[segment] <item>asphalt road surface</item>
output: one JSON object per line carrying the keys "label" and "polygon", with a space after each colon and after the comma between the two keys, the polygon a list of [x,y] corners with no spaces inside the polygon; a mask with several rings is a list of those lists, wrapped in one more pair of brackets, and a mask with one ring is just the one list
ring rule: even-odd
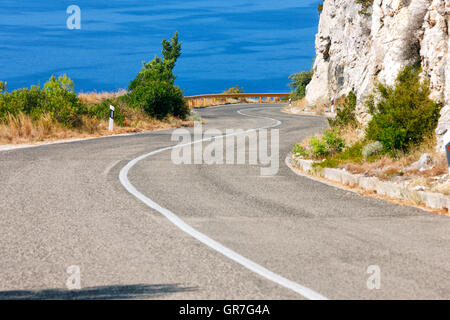
{"label": "asphalt road surface", "polygon": [[[171,129],[132,136],[113,137],[0,152],[0,299],[55,298],[107,299],[111,298],[152,299],[303,299],[312,297],[289,287],[289,283],[329,299],[450,299],[450,218],[354,194],[296,175],[284,163],[285,156],[296,142],[323,129],[326,125],[324,118],[288,115],[280,112],[280,105],[232,105],[198,111],[206,121],[204,128],[229,129],[233,128],[250,129],[277,125],[275,119],[280,120],[280,168],[277,175],[266,177],[260,175],[261,166],[245,164],[208,165],[204,164],[176,165],[172,162],[170,149],[139,159],[128,169],[127,178],[137,193],[161,207],[156,211],[129,192],[119,179],[120,171],[138,157],[176,144],[171,138]],[[72,291],[66,290],[67,268],[73,265],[80,266],[82,290]],[[211,248],[162,214],[166,209],[195,232],[215,241],[219,248]],[[380,269],[379,289],[368,289],[369,265]],[[224,247],[245,260],[247,264],[232,259],[220,250]],[[262,273],[255,272],[248,264],[264,269]],[[268,272],[282,281],[277,282],[266,276]]]}

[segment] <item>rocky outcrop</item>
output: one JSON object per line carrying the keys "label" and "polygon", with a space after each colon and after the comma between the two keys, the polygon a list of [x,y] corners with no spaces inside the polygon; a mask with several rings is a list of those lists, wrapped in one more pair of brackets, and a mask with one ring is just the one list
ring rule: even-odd
{"label": "rocky outcrop", "polygon": [[361,7],[353,0],[325,0],[319,23],[319,30],[316,36],[316,56],[313,79],[307,88],[306,99],[311,103],[315,103],[344,95],[353,89],[358,98],[359,120],[366,124],[369,118],[362,102],[372,90],[375,83],[379,81],[389,85],[393,84],[399,70],[405,65],[421,62],[424,78],[429,79],[432,91],[431,98],[443,103],[444,107],[441,112],[441,116],[437,130],[438,140],[438,148],[442,149],[442,137],[450,127],[450,59],[448,51],[449,43],[449,24],[450,0],[375,0],[369,15],[360,14]]}

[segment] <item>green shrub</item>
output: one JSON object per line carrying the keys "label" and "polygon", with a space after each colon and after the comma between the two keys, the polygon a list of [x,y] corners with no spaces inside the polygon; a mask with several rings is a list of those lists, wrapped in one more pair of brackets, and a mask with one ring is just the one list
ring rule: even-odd
{"label": "green shrub", "polygon": [[53,75],[50,79],[44,86],[43,91],[45,94],[44,110],[39,110],[36,115],[31,114],[36,118],[40,118],[44,113],[50,113],[55,120],[69,127],[75,127],[81,125],[81,115],[86,113],[86,107],[80,102],[74,89],[74,84],[72,80],[65,75],[63,75],[56,79]]}
{"label": "green shrub", "polygon": [[298,73],[293,74],[288,78],[293,81],[289,85],[293,90],[291,95],[293,100],[297,100],[301,99],[305,96],[306,92],[306,87],[310,82],[312,78],[313,74],[313,71],[303,71]]}
{"label": "green shrub", "polygon": [[317,137],[312,137],[309,142],[310,148],[310,154],[312,157],[317,159],[324,158],[331,155],[331,156],[341,152],[345,147],[345,140],[338,136],[338,131],[332,130],[326,130],[322,138],[321,139]]}
{"label": "green shrub", "polygon": [[310,153],[313,158],[320,159],[318,158],[323,158],[329,155],[329,149],[328,151],[327,145],[325,141],[317,137],[312,137],[309,142],[310,148]]}
{"label": "green shrub", "polygon": [[45,98],[45,93],[37,86],[31,86],[30,88],[26,88],[14,90],[11,92],[5,92],[0,95],[0,116],[3,121],[5,121],[8,114],[16,115],[19,113],[24,113],[30,115],[33,113],[35,113],[44,108]]}
{"label": "green shrub", "polygon": [[364,158],[365,159],[369,158],[369,157],[381,154],[384,150],[384,148],[381,142],[377,141],[375,141],[364,146],[362,151],[362,155]]}
{"label": "green shrub", "polygon": [[332,156],[328,156],[324,161],[318,162],[314,164],[314,167],[329,168],[336,168],[340,165],[348,162],[361,163],[363,160],[362,152],[363,146],[363,142],[358,142],[353,145],[344,149],[341,153],[338,153]]}
{"label": "green shrub", "polygon": [[168,41],[164,39],[162,42],[162,52],[163,58],[156,56],[150,63],[143,63],[143,67],[139,73],[129,86],[130,93],[127,95],[126,99],[131,106],[143,108],[149,115],[154,116],[161,119],[171,114],[184,119],[189,115],[189,110],[185,103],[182,91],[174,83],[176,76],[172,73],[177,60],[181,54],[181,44],[178,40],[178,33],[175,33],[174,37]]}
{"label": "green shrub", "polygon": [[0,93],[2,93],[2,92],[7,90],[7,83],[2,81],[0,81]]}
{"label": "green shrub", "polygon": [[428,81],[420,81],[420,69],[411,66],[407,66],[400,71],[396,79],[394,86],[387,86],[382,84],[378,84],[375,92],[379,97],[376,103],[373,95],[367,100],[367,104],[369,111],[373,117],[368,126],[366,132],[367,139],[374,141],[380,141],[383,145],[384,151],[394,155],[396,151],[401,151],[406,152],[413,146],[421,143],[427,137],[432,135],[437,125],[439,117],[439,113],[442,106],[429,98],[430,91]]}
{"label": "green shrub", "polygon": [[360,162],[362,159],[363,142],[360,141],[347,148],[341,153],[335,157],[342,161],[346,161],[350,160],[356,162]]}
{"label": "green shrub", "polygon": [[324,134],[323,139],[325,142],[327,146],[329,154],[333,155],[342,152],[342,151],[345,147],[345,141],[343,138],[339,137],[339,135],[338,131],[334,130],[326,130]]}
{"label": "green shrub", "polygon": [[110,107],[112,104],[115,108],[114,113],[114,122],[118,124],[119,126],[123,126],[124,124],[125,117],[121,109],[120,102],[119,104],[118,99],[107,99],[101,103],[93,105],[88,107],[88,115],[99,120],[108,120],[110,113]]}
{"label": "green shrub", "polygon": [[355,111],[356,109],[357,100],[356,96],[353,91],[350,91],[344,101],[342,106],[337,106],[336,111],[336,117],[333,119],[328,119],[329,125],[332,127],[345,127],[350,126],[355,128],[358,124]]}
{"label": "green shrub", "polygon": [[160,119],[165,117],[170,114],[185,119],[189,114],[189,110],[184,101],[182,91],[171,83],[166,81],[153,81],[138,86],[128,98],[129,103],[134,106],[143,108],[148,115],[156,117]]}
{"label": "green shrub", "polygon": [[45,114],[49,114],[55,120],[67,127],[74,127],[80,125],[81,121],[81,116],[86,113],[86,108],[79,100],[74,90],[74,85],[71,79],[64,75],[57,79],[53,76],[45,84],[43,88],[36,86],[14,90],[11,92],[4,92],[0,94],[0,119],[5,122],[8,114],[16,115],[22,113],[31,116],[32,119],[38,119]]}
{"label": "green shrub", "polygon": [[291,152],[294,154],[299,155],[303,157],[308,157],[309,155],[308,151],[303,147],[302,147],[300,143],[297,143],[294,147]]}
{"label": "green shrub", "polygon": [[341,152],[345,149],[345,140],[339,136],[339,132],[335,130],[326,130],[321,138],[317,137],[311,137],[308,143],[309,147],[306,149],[299,144],[296,144],[292,150],[292,153],[308,158],[321,159],[325,158],[329,156],[333,156]]}

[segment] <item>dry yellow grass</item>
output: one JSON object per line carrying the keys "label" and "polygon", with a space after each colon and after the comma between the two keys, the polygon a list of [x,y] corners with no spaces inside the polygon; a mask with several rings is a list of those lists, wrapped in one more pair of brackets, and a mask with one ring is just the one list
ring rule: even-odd
{"label": "dry yellow grass", "polygon": [[308,106],[309,104],[305,97],[299,100],[293,101],[292,105],[293,107],[297,107],[304,108]]}
{"label": "dry yellow grass", "polygon": [[[425,177],[434,177],[448,173],[448,167],[445,155],[436,151],[435,137],[428,137],[424,142],[413,149],[407,154],[400,154],[394,158],[384,156],[373,162],[366,162],[359,164],[352,163],[345,165],[345,168],[350,171],[356,173],[366,173],[377,176],[381,178],[389,178],[396,175],[407,175]],[[424,153],[428,153],[432,158],[434,163],[432,169],[420,171],[418,170],[409,168],[411,164],[418,160]]]}
{"label": "dry yellow grass", "polygon": [[[448,167],[445,155],[437,152],[433,149],[428,152],[432,157],[434,164],[431,169],[422,171],[409,168],[413,162],[417,161],[423,153],[414,150],[411,154],[401,156],[397,158],[393,158],[386,156],[384,156],[377,160],[372,162],[354,163],[347,163],[340,166],[341,167],[352,173],[359,174],[368,174],[384,180],[387,180],[399,175],[404,176],[418,177],[427,178],[439,176],[448,173]],[[421,185],[426,185],[429,183],[425,183]]]}
{"label": "dry yellow grass", "polygon": [[361,140],[364,136],[364,132],[365,131],[360,128],[355,128],[351,126],[346,127],[340,130],[339,135],[341,137],[345,140],[346,145],[350,146]]}
{"label": "dry yellow grass", "polygon": [[85,117],[82,118],[82,124],[80,128],[72,129],[67,128],[56,122],[51,119],[50,115],[45,115],[37,121],[33,121],[29,116],[22,114],[15,116],[9,115],[6,122],[0,122],[0,144],[31,144],[46,141],[51,141],[105,136],[115,134],[131,133],[148,131],[185,126],[193,126],[193,121],[184,121],[174,118],[170,118],[162,120],[157,120],[137,111],[133,114],[128,114],[124,127],[115,126],[114,131],[110,132],[108,129],[108,121]]}
{"label": "dry yellow grass", "polygon": [[51,138],[54,139],[58,139],[71,138],[75,133],[68,129],[63,127],[58,123],[53,121],[50,115],[45,115],[37,121],[33,121],[28,115],[20,114],[16,116],[8,115],[6,123],[0,123],[0,142],[8,144],[16,144],[43,141]]}
{"label": "dry yellow grass", "polygon": [[330,102],[327,100],[318,100],[315,105],[311,107],[314,111],[315,113],[319,115],[323,115],[326,111],[330,111]]}
{"label": "dry yellow grass", "polygon": [[98,104],[108,99],[114,99],[126,94],[128,92],[124,89],[120,89],[119,91],[115,92],[106,92],[96,93],[98,92],[80,93],[78,96],[80,100],[84,103],[89,104]]}
{"label": "dry yellow grass", "polygon": [[445,182],[447,183],[438,184],[434,185],[431,189],[431,191],[441,193],[448,195],[450,195],[450,182]]}

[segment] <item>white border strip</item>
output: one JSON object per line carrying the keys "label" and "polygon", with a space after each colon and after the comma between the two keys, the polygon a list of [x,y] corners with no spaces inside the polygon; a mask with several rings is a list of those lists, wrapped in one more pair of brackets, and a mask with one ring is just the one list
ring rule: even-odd
{"label": "white border strip", "polygon": [[[215,136],[180,145],[177,145],[156,150],[152,152],[143,155],[129,162],[126,166],[121,169],[119,177],[120,181],[127,191],[151,208],[159,212],[180,229],[209,247],[250,270],[265,278],[297,293],[308,299],[315,300],[325,300],[328,299],[312,290],[297,283],[287,279],[269,270],[226,247],[193,228],[168,209],[164,208],[141,193],[131,184],[128,178],[128,171],[132,168],[139,162],[153,155],[169,150],[206,141],[210,141],[214,138],[222,138],[229,136],[237,135],[239,133],[234,134]],[[242,113],[242,109],[237,112],[242,115],[273,120],[276,124],[256,129],[250,129],[245,132],[249,132],[276,127],[280,125],[281,121],[272,118],[259,116],[254,116]],[[254,109],[253,107],[245,110]]]}

